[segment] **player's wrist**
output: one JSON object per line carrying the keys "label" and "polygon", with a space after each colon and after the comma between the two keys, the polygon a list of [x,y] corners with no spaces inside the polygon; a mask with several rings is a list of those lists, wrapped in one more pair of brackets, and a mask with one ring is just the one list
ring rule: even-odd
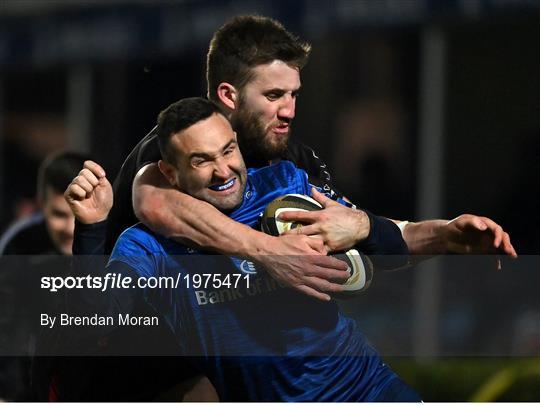
{"label": "player's wrist", "polygon": [[367,239],[370,233],[371,229],[371,225],[369,217],[365,211],[361,210],[355,210],[354,213],[356,215],[357,225],[356,237],[353,246]]}
{"label": "player's wrist", "polygon": [[101,229],[105,229],[105,228],[107,224],[107,219],[106,217],[102,220],[85,222],[76,217],[75,220],[75,227],[80,230],[87,230],[92,229],[90,230]]}
{"label": "player's wrist", "polygon": [[438,221],[434,221],[434,225],[431,230],[432,240],[432,249],[438,254],[444,254],[448,253],[452,251],[451,247],[452,245],[450,238],[451,231],[450,227],[451,225],[451,221],[444,221],[440,220]]}
{"label": "player's wrist", "polygon": [[107,220],[108,218],[108,213],[106,214],[101,215],[85,216],[76,216],[76,221],[82,224],[87,225],[91,225],[103,222]]}
{"label": "player's wrist", "polygon": [[416,255],[431,255],[444,254],[451,251],[451,247],[450,234],[451,236],[450,222],[443,220],[429,220],[416,223],[409,222],[405,227],[402,234],[411,254]]}
{"label": "player's wrist", "polygon": [[274,250],[273,250],[272,246],[274,246],[277,238],[249,228],[249,231],[245,232],[241,241],[240,242],[238,250],[236,253],[237,255],[254,259],[258,256],[271,255]]}

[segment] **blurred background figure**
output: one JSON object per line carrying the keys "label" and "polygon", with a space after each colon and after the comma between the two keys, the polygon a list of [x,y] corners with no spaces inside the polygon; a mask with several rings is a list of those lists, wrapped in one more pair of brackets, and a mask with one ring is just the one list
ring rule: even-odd
{"label": "blurred background figure", "polygon": [[7,255],[56,254],[71,255],[74,229],[74,217],[63,195],[64,191],[81,169],[87,156],[73,152],[62,152],[48,156],[39,168],[37,186],[37,204],[39,211],[16,222],[0,237],[0,254]]}
{"label": "blurred background figure", "polygon": [[[0,335],[4,337],[3,342],[9,344],[17,340],[17,356],[0,358],[0,398],[12,400],[35,400],[34,390],[31,386],[31,358],[38,340],[39,332],[39,324],[36,320],[36,314],[42,312],[47,313],[56,311],[63,301],[63,294],[49,294],[38,287],[42,276],[66,275],[67,269],[67,260],[57,260],[56,256],[71,255],[75,220],[73,215],[63,196],[64,191],[81,169],[87,156],[76,152],[64,151],[47,156],[39,168],[37,178],[37,203],[38,211],[15,222],[0,238],[0,254],[3,266],[0,270],[0,292],[3,302],[3,309],[0,315]],[[48,361],[41,359],[36,362],[42,369],[38,379],[45,379],[44,386],[48,386],[47,368]],[[10,337],[5,339],[7,333]]]}

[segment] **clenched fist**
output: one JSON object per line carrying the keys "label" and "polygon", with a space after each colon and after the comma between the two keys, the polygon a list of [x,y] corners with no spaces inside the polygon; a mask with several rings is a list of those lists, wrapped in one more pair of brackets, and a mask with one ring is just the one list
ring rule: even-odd
{"label": "clenched fist", "polygon": [[87,224],[97,223],[106,219],[113,204],[113,193],[111,183],[107,180],[105,172],[100,165],[92,161],[85,161],[83,168],[73,180],[66,190],[64,196],[76,218],[80,222]]}

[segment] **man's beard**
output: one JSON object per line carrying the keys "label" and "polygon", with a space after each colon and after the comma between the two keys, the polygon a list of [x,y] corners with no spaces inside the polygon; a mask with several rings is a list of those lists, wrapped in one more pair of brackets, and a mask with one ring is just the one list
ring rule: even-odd
{"label": "man's beard", "polygon": [[[242,102],[238,108],[237,112],[232,116],[231,121],[233,128],[237,133],[242,153],[250,159],[254,158],[263,160],[270,161],[283,157],[285,151],[286,151],[291,130],[289,125],[289,132],[285,135],[277,135],[273,137],[267,133],[267,129],[263,125],[256,115],[243,106]],[[278,142],[269,142],[273,139]]]}

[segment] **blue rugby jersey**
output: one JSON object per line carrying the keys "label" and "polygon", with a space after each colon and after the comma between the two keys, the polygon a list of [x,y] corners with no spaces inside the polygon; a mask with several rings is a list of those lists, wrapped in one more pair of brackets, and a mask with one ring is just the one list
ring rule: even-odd
{"label": "blue rugby jersey", "polygon": [[[196,289],[182,281],[176,290],[166,289],[145,289],[142,293],[144,300],[162,314],[175,335],[184,353],[190,356],[198,356],[197,365],[215,386],[222,401],[373,401],[396,377],[368,344],[354,321],[345,317],[334,302],[321,302],[280,286],[263,271],[243,260],[211,255],[205,255],[153,233],[141,223],[125,230],[113,250],[108,271],[122,271],[122,265],[126,265],[139,276],[152,276],[191,277],[195,274],[250,274],[250,288],[243,285],[237,289],[208,287]],[[306,173],[285,160],[277,164],[259,169],[250,169],[243,202],[229,217],[255,228],[267,204],[277,197],[290,193],[310,194],[311,188]]]}

